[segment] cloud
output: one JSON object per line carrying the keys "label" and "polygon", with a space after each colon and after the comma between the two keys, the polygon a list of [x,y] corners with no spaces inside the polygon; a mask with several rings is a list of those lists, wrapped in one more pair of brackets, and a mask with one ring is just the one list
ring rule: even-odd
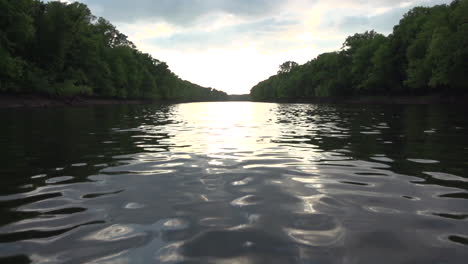
{"label": "cloud", "polygon": [[111,21],[121,23],[128,23],[147,20],[158,21],[164,21],[173,24],[187,26],[196,22],[205,15],[216,13],[231,14],[242,17],[255,17],[270,14],[280,9],[287,1],[281,0],[136,0],[132,1],[124,0],[81,0],[93,8],[99,15],[103,15]]}
{"label": "cloud", "polygon": [[381,14],[369,16],[367,15],[362,15],[346,16],[334,17],[332,16],[325,20],[323,26],[328,27],[333,27],[338,29],[339,31],[348,33],[355,32],[360,32],[368,30],[374,30],[386,34],[390,33],[392,31],[394,24],[395,26],[402,17],[408,10],[407,8],[395,8]]}
{"label": "cloud", "polygon": [[297,21],[285,19],[281,20],[274,18],[268,18],[252,22],[246,22],[234,25],[224,27],[210,31],[196,30],[198,31],[185,31],[168,36],[155,38],[149,41],[151,44],[156,45],[161,48],[184,50],[203,50],[212,48],[233,46],[237,43],[241,44],[246,42],[255,40],[280,42],[284,44],[288,41],[280,40],[275,41],[273,38],[280,32],[287,32],[289,28],[300,23]]}
{"label": "cloud", "polygon": [[[438,4],[445,4],[450,2],[450,0],[430,0],[408,1],[400,1],[386,0],[376,1],[381,3],[379,8],[371,8],[366,9],[365,6],[359,6],[358,4],[364,1],[356,0],[353,3],[360,7],[359,9],[336,9],[328,13],[322,23],[322,27],[332,27],[337,29],[342,32],[350,33],[355,32],[355,33],[373,29],[380,33],[389,34],[393,28],[410,8],[417,6],[432,6]],[[393,2],[393,8],[386,8],[386,4],[391,6]],[[350,13],[358,13],[355,15],[346,15]],[[370,12],[374,9],[374,13]]]}

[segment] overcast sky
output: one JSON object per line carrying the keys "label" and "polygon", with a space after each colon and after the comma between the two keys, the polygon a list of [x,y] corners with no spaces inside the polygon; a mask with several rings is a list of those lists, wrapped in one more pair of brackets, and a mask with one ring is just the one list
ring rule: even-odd
{"label": "overcast sky", "polygon": [[94,14],[108,19],[133,41],[141,51],[152,54],[155,58],[167,62],[171,69],[182,78],[201,85],[222,90],[232,94],[249,93],[251,87],[275,73],[282,62],[292,60],[302,64],[324,52],[338,50],[346,37],[355,33],[373,29],[381,33],[388,34],[406,11],[417,5],[431,6],[435,4],[450,3],[452,0],[79,0],[88,5]]}

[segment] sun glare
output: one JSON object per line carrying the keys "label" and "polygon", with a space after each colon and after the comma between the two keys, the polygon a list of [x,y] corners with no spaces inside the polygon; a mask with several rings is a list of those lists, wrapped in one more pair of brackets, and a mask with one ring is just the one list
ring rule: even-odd
{"label": "sun glare", "polygon": [[[184,104],[179,106],[179,112],[184,114],[183,118],[188,128],[198,128],[191,132],[187,138],[179,139],[188,143],[193,142],[203,142],[191,148],[202,149],[209,155],[229,155],[236,152],[243,151],[255,151],[259,141],[258,129],[257,129],[274,120],[268,119],[269,114],[268,109],[270,109],[267,104],[254,104],[247,102],[233,102],[229,103],[196,103]],[[263,131],[263,135],[270,133],[275,135],[275,131]]]}

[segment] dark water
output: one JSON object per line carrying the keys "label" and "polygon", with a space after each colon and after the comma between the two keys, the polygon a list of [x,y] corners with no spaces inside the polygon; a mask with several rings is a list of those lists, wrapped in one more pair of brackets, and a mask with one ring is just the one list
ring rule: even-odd
{"label": "dark water", "polygon": [[468,118],[462,107],[414,106],[341,106],[241,103],[201,103],[161,106],[106,106],[83,108],[0,110],[0,263],[323,263],[468,263]]}

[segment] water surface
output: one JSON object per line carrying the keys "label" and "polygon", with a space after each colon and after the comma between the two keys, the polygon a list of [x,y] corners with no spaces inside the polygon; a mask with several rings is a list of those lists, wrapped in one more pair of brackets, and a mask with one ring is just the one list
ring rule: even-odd
{"label": "water surface", "polygon": [[126,105],[67,108],[0,110],[0,153],[0,263],[298,263],[466,263],[468,256],[468,122],[463,108],[434,106],[359,106],[247,103],[202,103],[144,106]]}

